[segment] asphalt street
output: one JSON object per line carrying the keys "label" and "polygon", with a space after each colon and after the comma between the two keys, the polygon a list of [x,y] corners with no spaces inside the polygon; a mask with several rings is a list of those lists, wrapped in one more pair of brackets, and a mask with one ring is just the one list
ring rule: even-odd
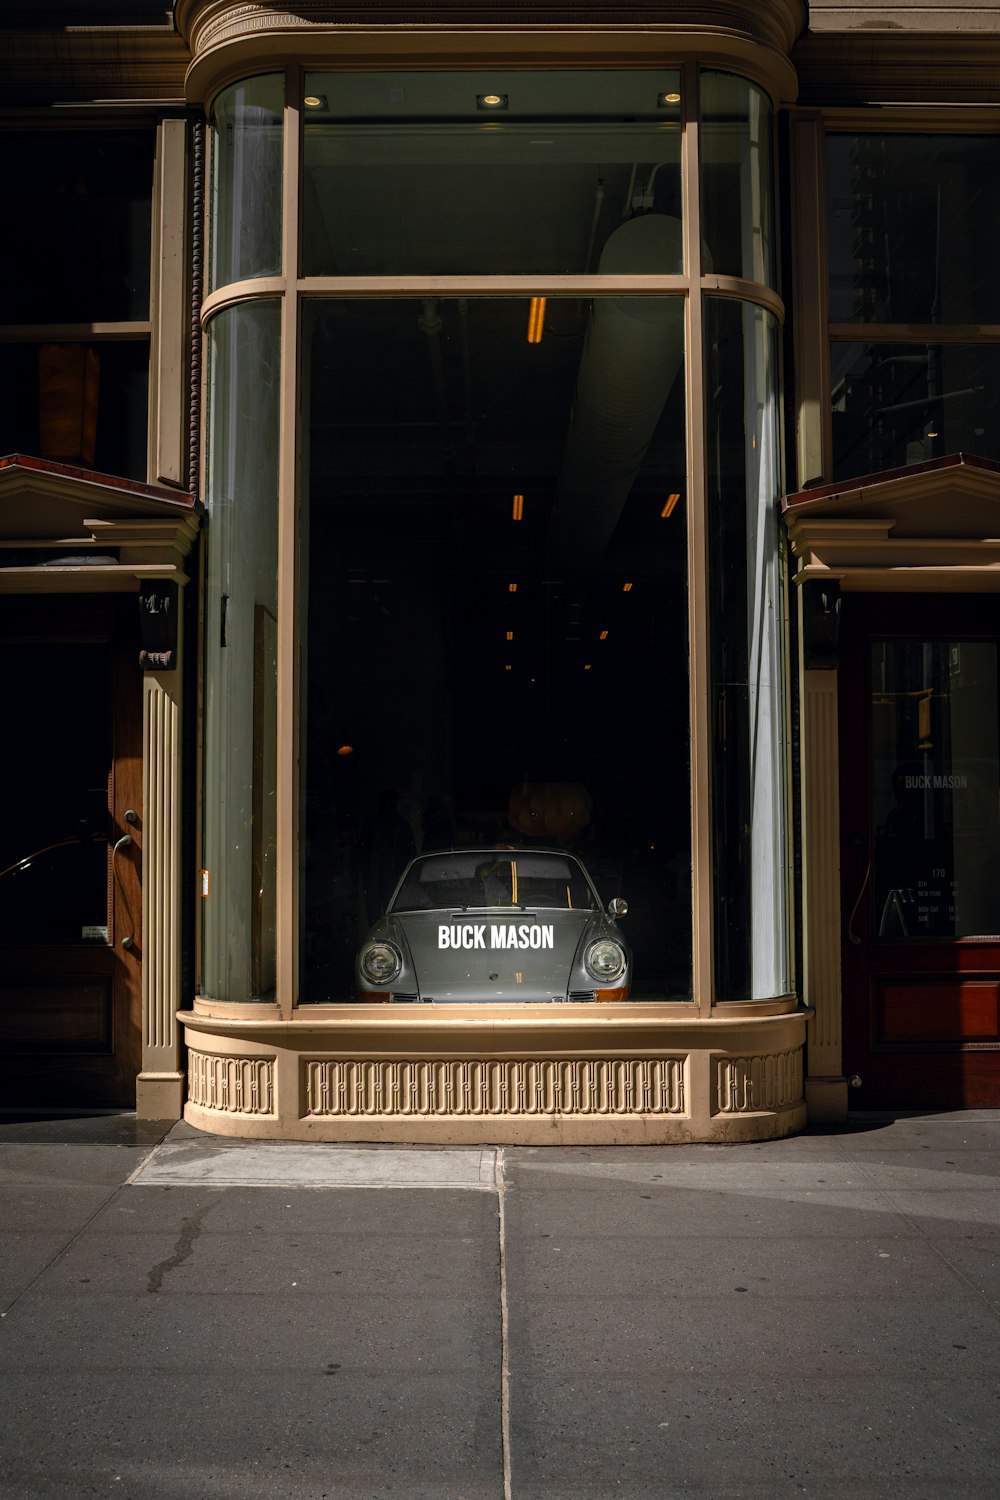
{"label": "asphalt street", "polygon": [[119,1115],[0,1121],[0,1497],[4,1500],[257,1500],[663,1500],[691,1496],[770,1500],[804,1496],[856,1500],[995,1500],[1000,1494],[1000,1113],[855,1118],[849,1128],[760,1145],[620,1148],[436,1148],[238,1143]]}

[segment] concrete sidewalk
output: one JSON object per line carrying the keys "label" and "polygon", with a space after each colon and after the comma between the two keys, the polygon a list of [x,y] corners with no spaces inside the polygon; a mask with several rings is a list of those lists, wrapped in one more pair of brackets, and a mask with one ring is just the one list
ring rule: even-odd
{"label": "concrete sidewalk", "polygon": [[1000,1113],[856,1119],[848,1130],[753,1146],[602,1149],[393,1148],[239,1143],[142,1124],[126,1116],[0,1123],[0,1496],[5,1500],[72,1500],[108,1495],[145,1500],[566,1500],[829,1497],[845,1500],[993,1500],[1000,1492]]}

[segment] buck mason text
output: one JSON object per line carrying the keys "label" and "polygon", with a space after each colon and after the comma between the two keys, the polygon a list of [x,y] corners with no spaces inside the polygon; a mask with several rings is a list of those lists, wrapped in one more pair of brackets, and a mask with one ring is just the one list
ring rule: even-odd
{"label": "buck mason text", "polygon": [[515,924],[489,927],[489,938],[487,939],[487,924],[441,924],[438,929],[438,945],[439,949],[550,949],[554,947],[552,924]]}

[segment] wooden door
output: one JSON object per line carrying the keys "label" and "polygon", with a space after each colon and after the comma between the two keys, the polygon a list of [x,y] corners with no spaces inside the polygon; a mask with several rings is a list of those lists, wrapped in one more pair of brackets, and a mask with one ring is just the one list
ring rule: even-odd
{"label": "wooden door", "polygon": [[141,897],[140,872],[142,786],[141,697],[135,597],[121,596],[0,599],[0,659],[2,663],[4,727],[0,740],[0,1068],[4,1105],[56,1108],[132,1106],[140,1060]]}
{"label": "wooden door", "polygon": [[1000,606],[993,597],[847,595],[844,604],[840,681],[844,1045],[845,1073],[856,1080],[851,1102],[857,1107],[954,1108],[1000,1106]]}

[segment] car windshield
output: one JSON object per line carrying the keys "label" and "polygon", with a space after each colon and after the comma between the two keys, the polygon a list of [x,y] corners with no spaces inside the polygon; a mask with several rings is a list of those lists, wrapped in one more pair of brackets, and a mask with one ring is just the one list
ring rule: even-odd
{"label": "car windshield", "polygon": [[427,855],[411,864],[389,908],[393,912],[450,909],[520,909],[595,910],[597,905],[592,889],[578,862],[570,856],[544,852],[475,850]]}

